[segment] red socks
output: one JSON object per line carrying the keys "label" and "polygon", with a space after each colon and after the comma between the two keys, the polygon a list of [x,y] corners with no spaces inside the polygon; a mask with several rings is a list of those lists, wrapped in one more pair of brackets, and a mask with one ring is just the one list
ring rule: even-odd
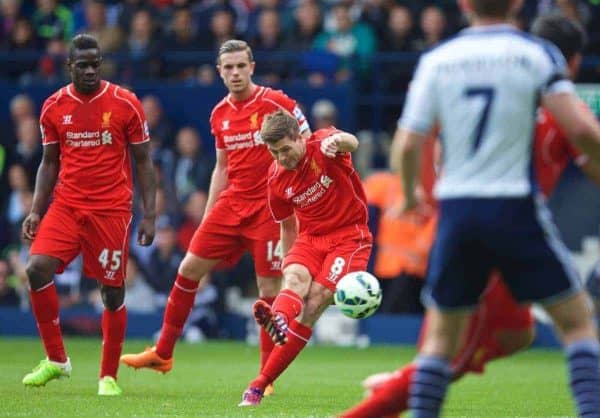
{"label": "red socks", "polygon": [[397,417],[399,413],[406,411],[408,408],[408,393],[411,380],[416,368],[415,364],[409,364],[399,371],[389,380],[382,384],[367,398],[353,408],[341,414],[340,418],[374,418],[392,416]]}
{"label": "red socks", "polygon": [[48,359],[52,361],[63,363],[67,361],[67,357],[65,351],[59,321],[59,304],[56,289],[54,282],[52,282],[37,290],[30,290],[30,297],[33,313],[36,319],[38,328]]}
{"label": "red socks", "polygon": [[106,376],[110,376],[116,379],[119,364],[119,360],[121,353],[126,330],[127,318],[127,311],[124,304],[115,311],[104,309],[102,316],[102,329],[103,339],[100,378]]}
{"label": "red socks", "polygon": [[163,359],[170,359],[173,355],[174,347],[177,340],[181,334],[185,323],[193,307],[199,283],[200,282],[188,279],[178,274],[175,282],[171,291],[165,311],[164,319],[159,339],[156,346],[156,353]]}
{"label": "red socks", "polygon": [[260,374],[249,386],[257,388],[263,392],[267,385],[276,380],[291,363],[305,346],[309,340],[312,334],[312,329],[294,320],[289,323],[288,334],[288,340],[283,346],[275,346],[270,355]]}
{"label": "red socks", "polygon": [[289,289],[283,289],[278,295],[275,299],[272,305],[272,312],[282,314],[288,323],[294,319],[302,312],[303,304],[303,299],[295,292]]}
{"label": "red socks", "polygon": [[[270,354],[274,347],[274,343],[272,339],[269,334],[265,331],[263,327],[260,327],[260,370],[262,370],[267,361]],[[260,299],[272,306],[275,299],[274,297],[261,297]]]}

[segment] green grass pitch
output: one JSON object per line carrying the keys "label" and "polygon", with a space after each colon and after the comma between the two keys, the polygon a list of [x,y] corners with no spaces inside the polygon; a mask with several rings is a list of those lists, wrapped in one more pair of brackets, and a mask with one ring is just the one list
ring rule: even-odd
{"label": "green grass pitch", "polygon": [[[24,388],[21,383],[22,376],[32,369],[43,356],[41,345],[37,339],[12,339],[2,338],[0,342],[2,372],[0,376],[0,416],[11,417],[299,417],[331,417],[357,402],[363,396],[359,381],[370,373],[393,369],[410,360],[414,354],[414,348],[383,346],[360,349],[314,346],[306,349],[276,383],[276,393],[256,408],[238,408],[237,404],[246,385],[256,374],[258,358],[257,348],[234,342],[214,342],[198,345],[178,344],[174,370],[165,375],[145,370],[139,371],[121,367],[118,379],[125,395],[118,398],[100,398],[96,395],[101,341],[92,339],[67,339],[66,344],[73,366],[73,373],[70,379],[50,382],[46,387],[37,389]],[[563,417],[575,415],[566,382],[562,352],[555,351],[531,350],[517,356],[491,363],[485,376],[468,376],[452,387],[444,412],[445,417]],[[132,340],[125,343],[125,353],[142,350],[147,342]]]}

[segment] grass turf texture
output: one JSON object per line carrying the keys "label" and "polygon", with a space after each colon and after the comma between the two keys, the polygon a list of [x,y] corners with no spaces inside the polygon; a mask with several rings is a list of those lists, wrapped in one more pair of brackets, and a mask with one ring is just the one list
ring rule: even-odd
{"label": "grass turf texture", "polygon": [[[331,417],[360,400],[363,392],[358,383],[370,373],[393,369],[410,360],[414,354],[413,348],[383,346],[360,349],[325,347],[308,347],[276,383],[276,393],[256,408],[237,408],[246,385],[256,374],[258,362],[258,348],[235,342],[220,342],[197,345],[179,344],[176,349],[174,370],[165,375],[146,370],[137,371],[121,366],[118,380],[125,394],[118,398],[103,398],[96,396],[101,342],[93,339],[67,339],[66,344],[73,367],[72,378],[50,382],[45,388],[24,388],[20,381],[43,357],[41,345],[37,339],[4,339],[0,341],[2,372],[0,376],[1,417],[103,417],[107,416],[132,417],[200,416],[206,417]],[[452,387],[443,415],[449,417],[562,417],[575,415],[567,387],[562,353],[558,351],[531,350],[517,356],[491,363],[485,376],[468,376]],[[146,342],[133,340],[125,343],[125,352],[137,352],[145,347]]]}

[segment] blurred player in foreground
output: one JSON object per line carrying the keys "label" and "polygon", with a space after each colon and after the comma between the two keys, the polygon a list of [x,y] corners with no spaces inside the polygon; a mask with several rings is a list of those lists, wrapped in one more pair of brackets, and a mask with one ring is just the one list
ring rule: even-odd
{"label": "blurred player in foreground", "polygon": [[[59,303],[53,279],[55,273],[60,273],[79,253],[83,254],[84,276],[98,280],[105,309],[102,315],[102,357],[98,395],[120,395],[121,391],[116,382],[119,360],[125,335],[127,316],[124,300],[125,288],[123,282],[127,263],[133,187],[130,159],[130,150],[134,157],[137,175],[141,187],[144,210],[138,233],[138,244],[147,246],[152,243],[155,231],[155,174],[149,154],[149,133],[142,108],[134,93],[101,79],[98,72],[102,59],[97,40],[89,35],[79,35],[72,39],[67,62],[72,82],[45,100],[40,117],[43,145],[43,158],[37,173],[33,205],[30,213],[23,222],[23,235],[33,241],[27,267],[32,308],[47,356],[22,382],[27,386],[43,386],[50,380],[70,376],[71,364],[64,347],[59,321]],[[42,214],[53,191],[54,199],[43,218]]]}
{"label": "blurred player in foreground", "polygon": [[[528,346],[534,337],[534,326],[533,317],[529,308],[518,306],[498,274],[494,274],[487,287],[477,308],[471,316],[467,330],[462,339],[459,350],[452,363],[452,380],[456,380],[468,372],[483,373],[486,363],[494,359],[507,356]],[[551,194],[568,163],[572,160],[579,166],[590,179],[600,184],[600,170],[588,158],[573,147],[548,111],[541,108],[538,111],[534,151],[536,173],[542,193],[547,197]],[[370,397],[342,415],[347,418],[356,417],[364,418],[395,415],[408,409],[408,391],[416,365],[410,364],[393,373],[382,373],[371,376],[362,383],[370,393]],[[585,32],[577,23],[561,15],[552,15],[539,18],[532,24],[532,33],[557,45],[567,60],[569,76],[575,79],[580,65],[585,39]],[[590,112],[586,105],[581,103],[582,112]]]}
{"label": "blurred player in foreground", "polygon": [[[281,286],[281,245],[279,241],[279,227],[273,220],[267,207],[267,173],[272,159],[260,135],[260,126],[265,115],[281,109],[292,114],[302,136],[308,136],[310,131],[306,118],[296,103],[282,92],[254,84],[252,80],[255,64],[251,50],[245,41],[229,40],[221,46],[218,55],[217,68],[229,93],[213,110],[210,119],[211,130],[216,140],[217,162],[212,176],[204,219],[194,234],[186,255],[179,267],[178,274],[168,300],[159,339],[156,346],[141,353],[123,355],[121,361],[127,365],[136,368],[149,368],[166,373],[172,368],[174,347],[193,306],[200,280],[218,264],[222,262],[229,264],[237,263],[245,250],[249,251],[254,259],[260,300],[268,304],[272,303]],[[273,342],[269,335],[260,330],[261,369],[273,348]]]}
{"label": "blurred player in foreground", "polygon": [[353,166],[350,153],[355,151],[359,144],[355,136],[332,127],[318,130],[306,142],[301,138],[295,118],[286,111],[279,111],[267,117],[261,128],[261,134],[275,160],[269,169],[268,186],[269,205],[275,220],[280,223],[284,273],[283,288],[271,306],[263,301],[257,301],[254,306],[255,319],[272,337],[277,344],[259,375],[251,382],[244,393],[240,406],[259,405],[265,390],[291,363],[308,342],[312,334],[312,328],[322,313],[332,302],[336,284],[347,273],[366,269],[372,245],[372,237],[367,227],[368,213],[366,199],[359,176]]}

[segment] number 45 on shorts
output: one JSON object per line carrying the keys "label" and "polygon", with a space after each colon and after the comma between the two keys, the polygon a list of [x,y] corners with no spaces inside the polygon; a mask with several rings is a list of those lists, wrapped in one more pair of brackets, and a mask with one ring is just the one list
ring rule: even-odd
{"label": "number 45 on shorts", "polygon": [[111,250],[104,248],[100,253],[98,260],[101,265],[105,271],[105,279],[113,279],[115,273],[121,266],[122,250]]}

